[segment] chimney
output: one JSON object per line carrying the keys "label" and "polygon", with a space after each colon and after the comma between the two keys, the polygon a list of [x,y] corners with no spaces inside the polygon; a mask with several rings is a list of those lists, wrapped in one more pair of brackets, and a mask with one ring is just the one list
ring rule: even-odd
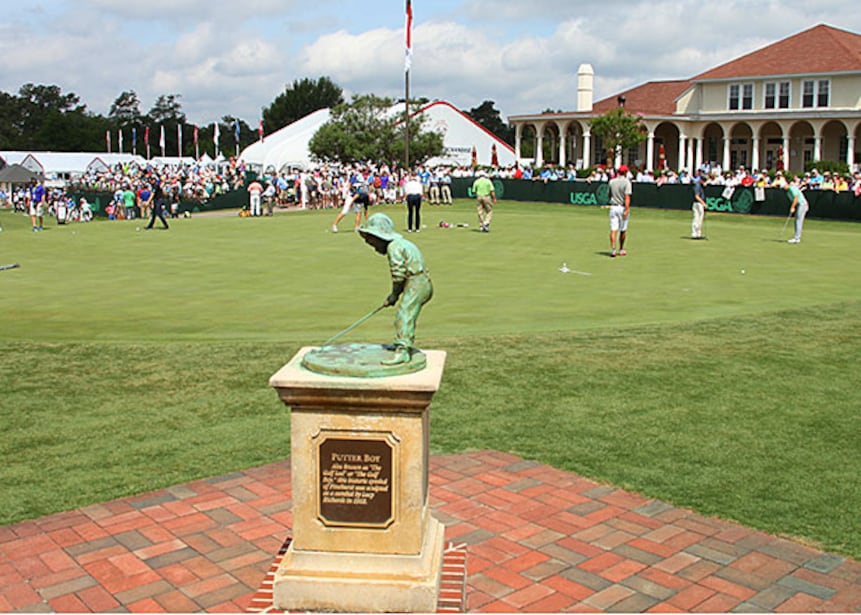
{"label": "chimney", "polygon": [[581,64],[578,69],[577,102],[577,106],[576,111],[581,112],[591,112],[593,108],[593,86],[594,70],[590,64]]}

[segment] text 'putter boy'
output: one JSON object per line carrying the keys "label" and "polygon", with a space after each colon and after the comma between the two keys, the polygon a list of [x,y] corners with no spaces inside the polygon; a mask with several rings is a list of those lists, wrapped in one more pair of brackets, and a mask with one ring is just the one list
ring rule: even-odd
{"label": "text 'putter boy'", "polygon": [[385,300],[383,307],[393,306],[400,300],[394,323],[395,327],[394,353],[391,358],[383,360],[382,363],[392,365],[410,362],[414,342],[416,322],[423,306],[432,298],[433,290],[431,280],[422,255],[418,247],[395,232],[392,220],[386,214],[374,213],[359,231],[365,241],[379,253],[387,256],[392,279],[392,290]]}

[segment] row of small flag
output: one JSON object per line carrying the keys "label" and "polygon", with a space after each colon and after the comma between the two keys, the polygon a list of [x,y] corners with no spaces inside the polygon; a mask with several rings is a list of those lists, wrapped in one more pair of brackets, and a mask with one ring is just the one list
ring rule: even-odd
{"label": "row of small flag", "polygon": [[[220,125],[215,121],[213,131],[213,140],[217,151],[220,138]],[[164,125],[160,126],[159,145],[162,151],[163,157],[166,144]],[[177,135],[178,151],[182,151],[183,130],[183,126],[181,123],[177,125]],[[240,124],[238,118],[234,123],[234,136],[237,147],[240,141]],[[119,153],[123,153],[123,129],[118,129],[117,139],[118,149]],[[108,154],[112,151],[112,141],[111,130],[106,130],[106,144]],[[148,151],[150,144],[150,127],[146,126],[144,134],[144,143]],[[193,142],[196,148],[199,143],[199,133],[198,126],[193,125]],[[133,150],[136,146],[137,142],[137,127],[131,127],[131,135]],[[259,123],[258,133],[261,143],[265,140],[262,118]]]}

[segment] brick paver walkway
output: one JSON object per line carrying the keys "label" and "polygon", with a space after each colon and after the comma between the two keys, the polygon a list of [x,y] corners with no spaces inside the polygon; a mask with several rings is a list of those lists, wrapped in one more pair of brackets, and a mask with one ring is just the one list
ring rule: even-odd
{"label": "brick paver walkway", "polygon": [[[574,611],[641,612],[861,612],[861,563],[586,480],[578,476],[503,453],[484,451],[460,455],[434,456],[431,460],[431,497],[435,515],[446,524],[448,541],[467,543],[467,605],[469,611],[546,612]],[[234,612],[246,610],[278,551],[291,532],[290,461],[266,466],[0,528],[0,611],[43,612],[133,611],[140,612]]]}

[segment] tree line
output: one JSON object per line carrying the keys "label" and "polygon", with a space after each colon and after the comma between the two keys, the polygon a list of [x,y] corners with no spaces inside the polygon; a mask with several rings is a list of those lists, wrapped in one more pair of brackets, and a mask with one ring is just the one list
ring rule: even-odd
{"label": "tree line", "polygon": [[[198,153],[215,155],[216,122],[197,127],[189,123],[182,109],[181,94],[160,95],[148,111],[142,111],[140,98],[134,90],[122,91],[113,102],[107,116],[90,111],[77,94],[63,92],[59,86],[27,83],[15,95],[0,91],[0,150],[76,152],[105,152],[110,141],[111,151],[119,151],[118,134],[122,130],[123,140],[122,151],[146,155],[147,136],[152,156],[161,155],[160,139],[163,128],[166,155],[194,156]],[[345,101],[342,88],[326,76],[316,79],[304,78],[293,81],[267,106],[262,109],[262,120],[252,127],[242,118],[224,114],[218,121],[218,152],[230,155],[259,139],[261,127],[265,136],[319,109],[332,108],[332,120],[312,139],[311,150],[323,160],[397,160],[404,154],[403,122],[386,114],[385,110],[397,101],[371,94],[357,95],[349,102]],[[513,144],[513,130],[503,120],[493,101],[484,101],[481,105],[464,111],[485,128],[507,142]],[[442,141],[424,128],[420,119],[410,125],[410,158],[418,161],[441,152]],[[409,101],[413,110],[428,100]],[[193,137],[197,130],[197,148]]]}

